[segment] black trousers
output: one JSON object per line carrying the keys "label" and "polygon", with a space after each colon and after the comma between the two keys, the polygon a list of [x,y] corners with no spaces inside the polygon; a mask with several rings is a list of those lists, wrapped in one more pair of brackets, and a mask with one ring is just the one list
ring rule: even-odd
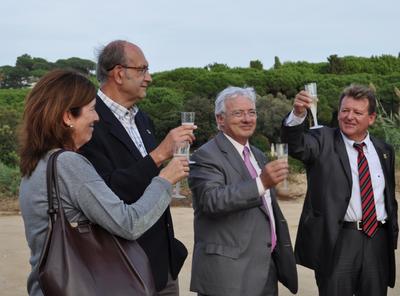
{"label": "black trousers", "polygon": [[320,296],[383,296],[387,295],[388,272],[389,260],[388,255],[388,236],[386,227],[380,227],[374,236],[370,238],[361,231],[353,229],[343,228],[334,254],[334,265],[332,273],[328,276],[316,273],[316,278]]}

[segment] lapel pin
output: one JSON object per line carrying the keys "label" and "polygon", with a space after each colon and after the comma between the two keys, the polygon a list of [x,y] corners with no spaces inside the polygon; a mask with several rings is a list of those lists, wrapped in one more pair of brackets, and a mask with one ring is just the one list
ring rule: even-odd
{"label": "lapel pin", "polygon": [[147,133],[150,134],[151,134],[151,131],[148,129],[146,129]]}
{"label": "lapel pin", "polygon": [[387,159],[388,157],[388,156],[385,152],[383,155],[384,159]]}

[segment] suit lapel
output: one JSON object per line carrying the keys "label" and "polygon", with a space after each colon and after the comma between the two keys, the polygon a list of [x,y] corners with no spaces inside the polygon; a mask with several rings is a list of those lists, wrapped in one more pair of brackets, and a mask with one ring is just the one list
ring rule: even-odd
{"label": "suit lapel", "polygon": [[350,188],[352,188],[352,178],[350,164],[345,145],[341,134],[339,129],[337,129],[336,128],[334,141],[335,141],[334,145],[336,152],[338,155],[344,171],[347,179],[349,183]]}
{"label": "suit lapel", "polygon": [[133,154],[136,159],[142,158],[141,154],[123,126],[111,111],[105,104],[102,99],[97,96],[96,101],[96,110],[98,113],[100,118],[105,124],[108,128],[109,133],[116,138]]}
{"label": "suit lapel", "polygon": [[153,135],[152,129],[150,125],[146,119],[142,111],[140,109],[139,111],[135,117],[135,122],[144,144],[147,152],[149,153],[155,149],[157,145],[154,134]]}
{"label": "suit lapel", "polygon": [[[390,167],[389,169],[391,158],[391,152],[386,149],[385,148],[382,144],[373,137],[371,136],[370,138],[374,146],[379,158],[382,169],[386,182],[391,182]],[[384,192],[385,190],[385,196],[391,196],[391,192],[389,192],[390,188],[386,183],[385,187]],[[386,206],[387,207],[388,207],[388,203],[385,202]]]}
{"label": "suit lapel", "polygon": [[372,142],[373,143],[379,157],[382,169],[386,180],[388,179],[389,174],[389,170],[387,162],[388,162],[388,159],[390,159],[390,151],[386,151],[384,147],[373,137],[371,136],[370,138]]}
{"label": "suit lapel", "polygon": [[222,132],[220,132],[215,136],[215,141],[221,151],[224,155],[227,160],[227,161],[233,168],[239,174],[245,179],[251,179],[250,173],[248,171],[241,156],[230,141],[228,140]]}

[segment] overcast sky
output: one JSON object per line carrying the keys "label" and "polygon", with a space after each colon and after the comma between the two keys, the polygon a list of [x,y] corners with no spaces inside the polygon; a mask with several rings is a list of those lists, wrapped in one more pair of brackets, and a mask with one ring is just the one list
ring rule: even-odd
{"label": "overcast sky", "polygon": [[297,61],[324,62],[330,54],[362,56],[389,54],[397,56],[400,51],[400,0],[394,0],[238,0],[117,0],[109,1],[97,0],[0,0],[0,65],[15,65],[16,58],[24,53],[53,62],[61,58],[78,57],[95,61],[97,49],[114,39],[125,39],[137,44],[142,48],[150,64],[151,73],[183,67],[202,67],[213,62],[224,63],[231,67],[247,67],[250,60],[258,59],[264,64],[264,68],[271,68],[276,55],[283,61]]}

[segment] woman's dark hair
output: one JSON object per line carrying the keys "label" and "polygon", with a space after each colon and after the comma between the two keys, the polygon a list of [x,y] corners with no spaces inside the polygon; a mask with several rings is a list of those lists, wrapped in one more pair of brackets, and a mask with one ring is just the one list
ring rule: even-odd
{"label": "woman's dark hair", "polygon": [[87,78],[78,72],[62,70],[55,70],[48,73],[41,78],[26,97],[24,113],[20,133],[20,169],[23,176],[30,176],[41,158],[51,149],[60,148],[64,148],[70,150],[75,150],[75,146],[72,138],[72,130],[64,123],[63,118],[65,112],[70,111],[71,115],[75,117],[79,117],[81,112],[81,108],[91,102],[95,97],[96,93],[96,89],[93,83]]}

